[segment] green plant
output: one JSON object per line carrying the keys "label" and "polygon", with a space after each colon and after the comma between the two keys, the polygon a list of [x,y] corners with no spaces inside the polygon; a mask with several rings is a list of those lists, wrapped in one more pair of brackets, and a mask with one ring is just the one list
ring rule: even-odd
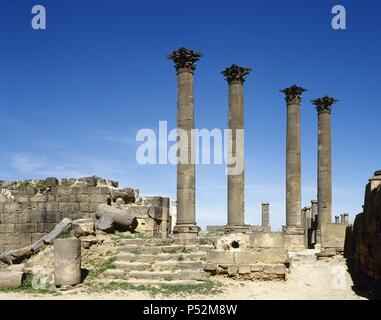
{"label": "green plant", "polygon": [[73,229],[69,227],[70,228],[68,228],[60,234],[58,238],[61,239],[71,238],[74,237],[74,233]]}
{"label": "green plant", "polygon": [[38,192],[42,193],[47,189],[46,182],[45,180],[40,180],[35,184],[35,188],[39,191]]}
{"label": "green plant", "polygon": [[90,263],[93,268],[89,271],[88,278],[89,280],[96,278],[101,274],[107,270],[111,269],[115,269],[116,267],[114,263],[117,259],[116,257],[110,257],[106,260],[99,260],[101,259],[92,260]]}
{"label": "green plant", "polygon": [[183,261],[184,260],[184,256],[180,255],[177,257],[177,261]]}

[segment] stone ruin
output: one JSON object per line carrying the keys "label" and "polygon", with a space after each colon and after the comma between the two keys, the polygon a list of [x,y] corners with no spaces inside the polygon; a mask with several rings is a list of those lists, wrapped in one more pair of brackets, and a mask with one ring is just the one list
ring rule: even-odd
{"label": "stone ruin", "polygon": [[0,181],[0,254],[7,250],[17,249],[34,243],[47,234],[64,218],[69,218],[73,220],[88,218],[95,219],[96,212],[99,205],[103,204],[125,210],[136,217],[137,223],[135,230],[149,237],[166,238],[170,230],[169,217],[169,198],[161,197],[140,197],[138,189],[126,188],[118,188],[118,182],[95,177],[88,177],[77,179],[64,179],[48,178],[44,180]]}
{"label": "stone ruin", "polygon": [[[243,280],[286,280],[290,264],[289,252],[311,249],[317,250],[317,259],[327,259],[345,252],[353,270],[366,283],[380,283],[380,224],[380,172],[376,172],[367,187],[363,213],[357,216],[354,225],[350,225],[347,212],[336,217],[333,224],[332,217],[331,117],[332,106],[337,100],[327,96],[312,101],[318,116],[318,159],[317,200],[312,200],[309,206],[301,208],[301,171],[300,112],[302,95],[307,89],[294,85],[281,91],[285,96],[287,111],[286,160],[286,223],[281,232],[272,232],[270,225],[270,203],[262,203],[262,224],[258,226],[245,224],[244,205],[244,170],[239,174],[227,176],[227,224],[222,226],[208,226],[206,231],[202,231],[196,223],[195,162],[177,164],[177,199],[170,204],[170,199],[163,197],[141,197],[138,190],[127,188],[118,188],[118,182],[94,177],[58,180],[54,178],[14,182],[1,182],[0,211],[0,253],[6,251],[5,257],[16,257],[21,247],[30,245],[28,254],[42,243],[51,244],[56,236],[69,225],[74,229],[78,238],[100,231],[113,232],[117,230],[143,235],[145,238],[128,238],[118,241],[115,268],[104,272],[101,282],[108,283],[117,281],[158,282],[192,283],[205,280],[210,276],[222,276]],[[193,84],[196,62],[202,57],[202,53],[181,48],[166,56],[175,62],[178,84],[177,127],[190,135],[190,142],[180,149],[192,160],[193,155],[194,137],[190,132],[194,127],[194,99]],[[221,72],[228,83],[229,103],[229,129],[235,130],[244,129],[243,85],[251,69],[233,65]],[[244,157],[243,146],[230,151],[229,156]],[[78,268],[78,253],[74,252],[72,264]],[[232,134],[232,144],[236,145],[236,135]],[[85,249],[89,249],[89,242],[83,239],[82,244],[87,243]],[[74,242],[70,247],[74,250],[79,246]]]}

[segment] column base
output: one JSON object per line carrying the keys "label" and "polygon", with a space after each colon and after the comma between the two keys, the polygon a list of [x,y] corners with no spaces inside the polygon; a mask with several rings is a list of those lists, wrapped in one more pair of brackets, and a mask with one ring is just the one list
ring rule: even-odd
{"label": "column base", "polygon": [[199,232],[201,229],[197,225],[193,224],[179,224],[181,225],[176,225],[173,229],[173,234],[175,238],[193,238],[197,237]]}
{"label": "column base", "polygon": [[250,226],[248,225],[226,225],[225,227],[224,225],[224,230],[225,234],[238,233],[248,233],[250,228]]}
{"label": "column base", "polygon": [[284,232],[285,248],[286,249],[290,251],[302,251],[306,249],[305,245],[304,230],[302,227],[296,226],[284,226],[283,225],[282,230]]}

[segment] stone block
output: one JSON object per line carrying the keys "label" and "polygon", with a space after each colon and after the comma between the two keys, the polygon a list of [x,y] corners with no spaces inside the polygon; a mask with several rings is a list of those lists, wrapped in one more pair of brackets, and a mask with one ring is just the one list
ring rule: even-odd
{"label": "stone block", "polygon": [[278,275],[282,275],[286,274],[286,271],[287,269],[285,265],[277,265],[275,266],[274,267],[274,273]]}
{"label": "stone block", "polygon": [[79,219],[73,221],[72,224],[75,236],[78,237],[90,235],[95,233],[95,228],[94,223],[92,219]]}
{"label": "stone block", "polygon": [[2,215],[1,213],[0,221],[3,223],[18,223],[18,214],[16,213],[3,213]]}
{"label": "stone block", "polygon": [[32,233],[28,232],[26,233],[20,233],[20,243],[26,245],[28,245],[32,243]]}
{"label": "stone block", "polygon": [[43,202],[47,202],[48,200],[48,196],[45,194],[37,194],[31,197],[30,198],[30,202],[35,203]]}
{"label": "stone block", "polygon": [[13,224],[0,224],[0,233],[11,233],[15,232],[15,225]]}
{"label": "stone block", "polygon": [[4,212],[13,213],[20,212],[21,210],[21,205],[19,203],[15,203],[14,202],[10,203],[5,203],[4,210]]}
{"label": "stone block", "polygon": [[284,233],[282,232],[253,232],[249,234],[249,245],[250,247],[259,248],[284,248]]}
{"label": "stone block", "polygon": [[251,272],[263,272],[264,268],[265,267],[261,264],[252,264],[254,265],[250,265],[250,268]]}
{"label": "stone block", "polygon": [[249,274],[251,272],[251,268],[250,265],[240,265],[239,264],[238,269],[239,274]]}
{"label": "stone block", "polygon": [[90,198],[89,195],[85,194],[80,194],[77,199],[79,202],[84,203],[88,203],[90,202]]}
{"label": "stone block", "polygon": [[21,224],[31,223],[31,215],[32,211],[29,209],[24,209],[22,212],[17,214],[18,218],[18,223]]}
{"label": "stone block", "polygon": [[258,259],[258,255],[257,252],[247,250],[243,250],[245,251],[234,252],[234,260],[236,264],[243,265],[248,265],[256,263]]}
{"label": "stone block", "polygon": [[63,213],[78,213],[79,211],[79,203],[75,202],[63,202],[59,203],[59,211]]}
{"label": "stone block", "polygon": [[130,188],[124,188],[120,189],[111,189],[111,196],[113,201],[115,202],[118,198],[122,198],[124,200],[125,204],[134,203],[135,203],[135,193],[134,189]]}
{"label": "stone block", "polygon": [[79,205],[79,208],[80,212],[86,212],[86,213],[90,212],[90,204],[88,203],[82,203],[82,201]]}
{"label": "stone block", "polygon": [[268,248],[266,249],[262,249],[258,250],[257,255],[258,262],[266,264],[282,264],[290,262],[289,261],[288,251],[282,248]]}
{"label": "stone block", "polygon": [[15,202],[22,204],[30,202],[30,196],[26,195],[15,195]]}
{"label": "stone block", "polygon": [[47,222],[47,213],[45,212],[32,212],[31,215],[31,223],[40,223]]}
{"label": "stone block", "polygon": [[96,203],[100,204],[101,203],[105,203],[106,205],[108,197],[107,195],[91,194],[90,195],[90,203]]}
{"label": "stone block", "polygon": [[85,182],[86,182],[87,186],[90,187],[95,187],[97,184],[97,178],[95,177],[86,177],[78,179],[78,181]]}
{"label": "stone block", "polygon": [[344,248],[345,238],[347,226],[346,224],[325,224],[321,226],[321,234],[322,248],[335,248],[340,251],[343,251]]}
{"label": "stone block", "polygon": [[275,273],[275,266],[271,265],[264,265],[263,270],[265,273]]}
{"label": "stone block", "polygon": [[211,272],[215,272],[217,269],[217,264],[211,263],[205,263],[203,266],[204,271]]}
{"label": "stone block", "polygon": [[56,202],[47,202],[46,207],[46,211],[49,212],[58,212],[58,203]]}
{"label": "stone block", "polygon": [[233,276],[237,275],[239,269],[237,265],[229,265],[228,268],[228,274],[230,277]]}
{"label": "stone block", "polygon": [[223,264],[234,264],[234,253],[229,251],[216,251],[216,250],[208,253],[207,260],[208,263]]}
{"label": "stone block", "polygon": [[16,224],[15,227],[15,232],[24,233],[32,233],[37,232],[37,224],[35,223],[26,223],[24,224]]}
{"label": "stone block", "polygon": [[78,201],[77,200],[77,195],[76,195],[72,193],[70,194],[66,194],[58,195],[57,197],[57,201],[61,203],[74,202]]}

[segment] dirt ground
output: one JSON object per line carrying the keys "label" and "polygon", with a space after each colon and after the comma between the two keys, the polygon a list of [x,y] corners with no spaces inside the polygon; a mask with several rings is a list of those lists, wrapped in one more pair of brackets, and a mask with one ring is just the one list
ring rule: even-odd
{"label": "dirt ground", "polygon": [[348,300],[354,300],[365,299],[356,295],[352,288],[353,283],[347,269],[344,257],[338,256],[330,260],[318,261],[316,259],[314,250],[305,250],[307,251],[296,253],[290,253],[291,261],[290,271],[287,281],[265,282],[239,281],[221,277],[213,278],[226,284],[222,293],[209,295],[189,295],[184,297],[172,296],[156,296],[154,298],[147,293],[139,291],[120,291],[104,292],[100,293],[96,292],[88,292],[81,288],[63,292],[58,295],[40,294],[34,294],[21,292],[13,293],[0,293],[0,300],[29,299],[56,299],[79,300],[99,300],[108,299],[117,300],[134,299],[141,300],[164,299],[204,299],[221,300],[226,299],[249,300],[320,300],[324,299],[333,300],[343,299]]}

